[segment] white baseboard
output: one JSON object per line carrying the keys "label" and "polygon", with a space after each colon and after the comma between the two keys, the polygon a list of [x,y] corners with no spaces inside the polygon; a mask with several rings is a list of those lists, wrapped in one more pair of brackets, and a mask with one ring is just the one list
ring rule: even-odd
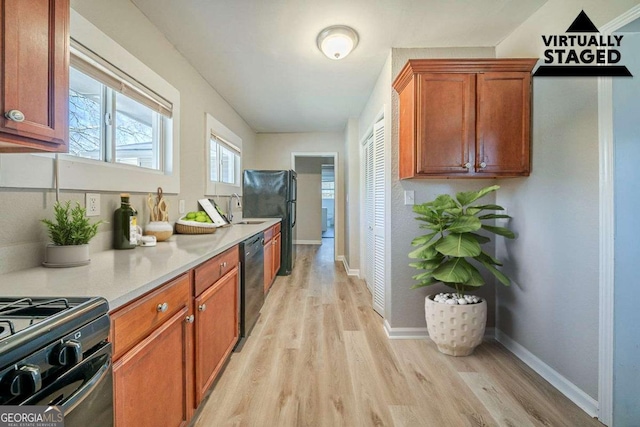
{"label": "white baseboard", "polygon": [[348,276],[353,276],[360,277],[360,270],[358,269],[351,269],[345,256],[343,255],[339,255],[337,256],[336,256],[335,260],[343,263],[346,272]]}
{"label": "white baseboard", "polygon": [[547,381],[583,410],[591,417],[597,417],[598,413],[598,402],[571,382],[524,347],[498,329],[496,329],[496,340],[500,343]]}
{"label": "white baseboard", "polygon": [[295,240],[294,239],[293,244],[302,245],[321,245],[323,241],[319,240]]}
{"label": "white baseboard", "polygon": [[[384,319],[384,329],[386,334],[389,339],[424,339],[429,337],[428,331],[426,327],[420,328],[392,328],[389,323],[387,319]],[[492,326],[485,329],[484,339],[495,339],[495,334],[496,330]]]}
{"label": "white baseboard", "polygon": [[387,318],[384,321],[384,329],[386,334],[389,339],[423,339],[429,337],[427,327],[417,327],[393,328],[389,325]]}

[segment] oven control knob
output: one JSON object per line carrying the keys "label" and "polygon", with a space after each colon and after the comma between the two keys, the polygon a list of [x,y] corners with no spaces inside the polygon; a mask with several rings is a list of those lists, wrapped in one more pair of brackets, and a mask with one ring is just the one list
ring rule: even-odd
{"label": "oven control knob", "polygon": [[24,365],[19,368],[13,373],[10,385],[10,392],[13,396],[30,395],[40,390],[42,386],[42,381],[39,367],[34,365]]}
{"label": "oven control knob", "polygon": [[69,340],[62,343],[55,349],[52,355],[52,364],[60,366],[72,366],[82,361],[83,356],[81,343],[73,340]]}

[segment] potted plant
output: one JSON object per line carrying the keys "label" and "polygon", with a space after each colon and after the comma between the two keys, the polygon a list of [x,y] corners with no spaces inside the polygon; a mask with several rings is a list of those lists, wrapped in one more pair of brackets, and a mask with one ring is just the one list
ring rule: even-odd
{"label": "potted plant", "polygon": [[432,201],[414,206],[413,210],[419,215],[416,219],[423,222],[419,227],[430,231],[426,234],[415,238],[411,244],[418,247],[410,253],[408,257],[419,260],[409,265],[423,271],[412,277],[420,282],[412,287],[417,288],[441,283],[452,288],[455,292],[427,296],[425,300],[425,314],[429,334],[441,352],[455,356],[470,355],[481,342],[485,332],[487,305],[484,299],[465,294],[486,284],[478,268],[483,268],[493,274],[497,280],[506,286],[510,286],[510,279],[497,268],[502,263],[483,250],[483,246],[490,242],[489,238],[478,233],[482,230],[511,239],[515,237],[513,232],[504,227],[499,227],[486,223],[495,219],[511,218],[507,215],[493,212],[505,210],[500,206],[493,204],[476,204],[477,200],[498,189],[498,185],[486,187],[478,191],[458,192],[454,198],[446,194],[439,195]]}
{"label": "potted plant", "polygon": [[97,234],[98,226],[103,222],[101,221],[92,224],[86,216],[86,210],[77,203],[75,207],[71,209],[71,201],[62,204],[57,201],[54,206],[54,221],[43,218],[42,222],[46,225],[51,242],[46,248],[44,265],[48,267],[70,267],[84,265],[90,262],[89,255],[89,241]]}

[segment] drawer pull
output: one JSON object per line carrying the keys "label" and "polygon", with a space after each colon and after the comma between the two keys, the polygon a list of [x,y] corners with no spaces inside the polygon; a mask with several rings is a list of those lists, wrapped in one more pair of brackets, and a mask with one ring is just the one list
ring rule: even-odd
{"label": "drawer pull", "polygon": [[12,121],[17,122],[22,122],[25,120],[25,116],[21,111],[13,109],[5,113],[5,118]]}
{"label": "drawer pull", "polygon": [[462,166],[466,169],[470,169],[471,167],[471,163],[469,162],[466,163]]}
{"label": "drawer pull", "polygon": [[194,323],[194,316],[192,315],[190,315],[185,318],[186,323]]}
{"label": "drawer pull", "polygon": [[206,309],[206,304],[202,304],[198,306],[198,310],[201,312],[205,311]]}
{"label": "drawer pull", "polygon": [[168,309],[168,303],[164,302],[166,303],[158,304],[157,308],[157,312],[162,313],[166,312]]}

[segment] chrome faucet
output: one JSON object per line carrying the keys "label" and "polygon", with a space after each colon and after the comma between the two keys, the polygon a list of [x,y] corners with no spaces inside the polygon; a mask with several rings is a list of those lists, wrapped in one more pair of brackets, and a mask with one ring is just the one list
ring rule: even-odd
{"label": "chrome faucet", "polygon": [[237,193],[233,193],[229,198],[229,201],[227,215],[229,222],[232,222],[233,218],[233,207],[232,202],[234,198],[237,200],[237,204],[240,208],[241,206],[241,201],[240,197]]}

